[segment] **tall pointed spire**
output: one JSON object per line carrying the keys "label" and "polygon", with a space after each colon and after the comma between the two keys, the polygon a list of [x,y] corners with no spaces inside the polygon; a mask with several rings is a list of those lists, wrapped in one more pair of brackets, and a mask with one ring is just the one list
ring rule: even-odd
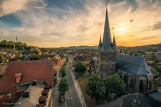
{"label": "tall pointed spire", "polygon": [[100,50],[102,46],[101,36],[100,34],[100,38],[98,48]]}
{"label": "tall pointed spire", "polygon": [[104,28],[103,41],[102,45],[101,50],[113,50],[111,44],[111,36],[109,23],[108,14],[107,7],[106,5],[106,10],[105,23]]}
{"label": "tall pointed spire", "polygon": [[116,42],[114,32],[113,35],[113,48],[116,49]]}

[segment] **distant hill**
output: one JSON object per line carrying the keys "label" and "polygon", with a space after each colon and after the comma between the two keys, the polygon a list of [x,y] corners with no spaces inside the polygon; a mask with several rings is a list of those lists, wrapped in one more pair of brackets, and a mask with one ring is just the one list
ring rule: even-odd
{"label": "distant hill", "polygon": [[97,49],[97,46],[88,46],[82,45],[84,46],[75,46],[63,47],[58,48],[60,49]]}
{"label": "distant hill", "polygon": [[[130,47],[122,46],[118,46],[118,49],[126,49],[139,50],[143,50],[147,51],[156,50],[156,51],[161,50],[161,43],[157,44],[153,44],[140,46]],[[82,46],[75,46],[63,47],[58,48],[60,49],[98,49],[98,47],[96,46],[90,46],[84,45]]]}
{"label": "distant hill", "polygon": [[161,43],[157,44],[154,44],[141,46],[136,46],[136,48],[143,47],[148,47],[161,49]]}
{"label": "distant hill", "polygon": [[129,49],[139,50],[152,51],[157,51],[161,50],[161,43],[157,44],[153,44],[140,46],[130,47]]}

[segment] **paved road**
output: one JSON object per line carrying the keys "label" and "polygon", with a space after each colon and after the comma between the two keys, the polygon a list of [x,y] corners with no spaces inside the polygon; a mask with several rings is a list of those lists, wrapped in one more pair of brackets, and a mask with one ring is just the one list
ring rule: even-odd
{"label": "paved road", "polygon": [[66,67],[66,75],[69,85],[69,90],[66,94],[66,102],[65,102],[67,105],[67,107],[81,107],[81,104],[76,90],[74,84],[71,74],[70,67],[71,67],[71,63],[68,63]]}
{"label": "paved road", "polygon": [[[76,90],[74,84],[71,73],[70,68],[72,64],[70,63],[68,63],[66,67],[66,77],[68,81],[69,85],[69,89],[66,93],[65,99],[66,97],[66,99],[64,103],[59,103],[58,98],[58,89],[57,87],[59,83],[58,81],[57,85],[53,89],[54,93],[53,91],[53,98],[52,96],[53,100],[52,106],[55,107],[82,107],[80,101]],[[59,79],[57,80],[59,81]]]}

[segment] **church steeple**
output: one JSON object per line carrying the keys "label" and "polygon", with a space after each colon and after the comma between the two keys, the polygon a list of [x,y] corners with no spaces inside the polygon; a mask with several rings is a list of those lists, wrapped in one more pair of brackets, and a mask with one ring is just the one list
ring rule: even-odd
{"label": "church steeple", "polygon": [[116,42],[114,32],[113,35],[113,48],[116,49]]}
{"label": "church steeple", "polygon": [[98,48],[100,50],[102,46],[101,36],[100,34],[100,38]]}
{"label": "church steeple", "polygon": [[103,41],[102,45],[101,50],[113,50],[112,46],[111,45],[111,36],[109,23],[108,14],[107,8],[106,6],[106,10],[105,23],[104,28]]}
{"label": "church steeple", "polygon": [[108,15],[107,6],[106,8],[106,13],[105,22],[104,29],[103,40],[101,44],[101,39],[100,39],[101,47],[99,51],[99,66],[101,73],[101,75],[103,78],[107,76],[107,75],[111,75],[115,74],[116,68],[116,52],[118,51],[115,51],[116,46],[115,48],[116,43],[114,35],[113,37],[113,41],[111,40],[112,38],[111,36],[109,22]]}

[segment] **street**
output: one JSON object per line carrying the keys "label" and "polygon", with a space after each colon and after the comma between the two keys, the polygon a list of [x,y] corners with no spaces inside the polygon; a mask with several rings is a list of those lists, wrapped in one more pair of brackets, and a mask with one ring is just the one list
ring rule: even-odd
{"label": "street", "polygon": [[[53,100],[52,107],[82,107],[81,104],[81,103],[76,90],[74,84],[71,73],[70,68],[72,64],[73,63],[67,63],[65,70],[66,68],[66,77],[68,81],[69,87],[69,89],[66,93],[65,97],[65,101],[64,103],[60,103],[58,97],[59,99],[59,92],[57,87],[58,87],[59,82],[57,83],[55,87],[53,89],[53,93],[52,97],[53,95],[52,100]],[[59,81],[61,80],[59,80],[60,78],[59,76],[58,81]]]}
{"label": "street", "polygon": [[69,85],[69,89],[67,93],[66,94],[66,102],[65,102],[67,105],[67,107],[81,107],[81,104],[76,90],[74,84],[71,74],[70,67],[71,67],[71,63],[68,63],[66,67],[66,75]]}

